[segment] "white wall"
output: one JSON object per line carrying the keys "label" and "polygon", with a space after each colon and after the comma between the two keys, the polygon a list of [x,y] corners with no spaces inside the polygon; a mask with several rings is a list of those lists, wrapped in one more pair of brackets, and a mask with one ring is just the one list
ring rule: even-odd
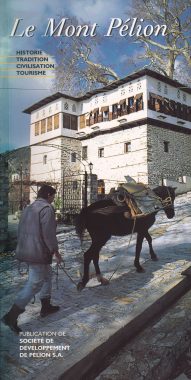
{"label": "white wall", "polygon": [[[93,163],[93,173],[97,174],[99,179],[105,179],[107,186],[106,192],[112,187],[114,187],[119,182],[125,182],[125,176],[131,176],[137,181],[142,181],[146,183],[148,182],[147,173],[148,170],[147,165],[147,127],[145,124],[144,126],[127,129],[122,131],[114,132],[105,135],[101,135],[82,141],[82,146],[88,146],[88,156],[87,161]],[[131,152],[124,153],[124,143],[130,141],[131,143]],[[104,157],[98,157],[98,148],[104,147]]]}
{"label": "white wall", "polygon": [[[146,80],[146,76],[137,80],[133,80],[133,81],[117,88],[113,90],[110,90],[107,92],[100,93],[91,97],[91,98],[84,101],[81,106],[82,110],[81,112],[82,114],[91,112],[93,109],[108,106],[110,107],[110,112],[112,112],[112,105],[119,102],[121,100],[126,99],[139,93],[143,93],[143,110],[126,115],[120,116],[116,119],[109,121],[96,123],[100,130],[102,130],[115,127],[119,125],[118,120],[122,119],[126,119],[126,122],[131,122],[136,120],[145,118],[147,115],[147,101]],[[93,133],[95,125],[79,129],[78,133],[79,132],[89,134]]]}
{"label": "white wall", "polygon": [[[191,95],[177,88],[151,77],[147,76],[147,95],[149,99],[149,92],[159,95],[175,101],[185,105],[190,106],[191,102]],[[177,117],[165,114],[165,115],[160,112],[158,112],[148,109],[147,116],[151,118],[163,121],[175,125],[182,127],[185,127],[191,129],[191,122],[182,119]],[[162,115],[166,118],[164,119],[160,119],[158,115]],[[178,123],[178,121],[182,121],[184,123],[183,125]],[[159,92],[159,82],[161,90]],[[167,89],[167,93],[165,92]]]}
{"label": "white wall", "polygon": [[[51,182],[53,187],[57,183],[61,183],[61,150],[55,147],[56,148],[45,146],[31,146],[31,161],[30,176],[30,180],[39,182],[42,181]],[[32,202],[36,196],[32,188],[30,196]],[[54,144],[60,145],[60,138],[53,140]],[[47,164],[43,164],[43,156],[47,154]]]}
{"label": "white wall", "polygon": [[[71,137],[75,137],[77,132],[69,129],[63,128],[63,112],[77,116],[80,114],[81,109],[80,104],[76,101],[71,100],[66,98],[60,98],[36,110],[31,113],[30,138],[30,144],[34,144],[51,139],[52,139],[61,135]],[[46,132],[42,134],[35,136],[35,123],[41,120],[49,117],[54,115],[59,113],[59,128],[51,131]],[[76,107],[74,112],[73,107]]]}
{"label": "white wall", "polygon": [[181,183],[176,181],[172,181],[168,179],[164,179],[164,184],[165,186],[169,186],[176,187],[176,189],[175,191],[177,195],[180,194],[182,194],[191,191],[191,177],[187,176],[183,176],[183,183]]}

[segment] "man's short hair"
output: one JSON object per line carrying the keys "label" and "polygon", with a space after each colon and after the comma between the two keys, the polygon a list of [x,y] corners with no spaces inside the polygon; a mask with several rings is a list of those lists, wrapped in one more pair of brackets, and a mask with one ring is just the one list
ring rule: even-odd
{"label": "man's short hair", "polygon": [[48,199],[48,196],[51,195],[55,194],[56,193],[56,189],[51,186],[47,185],[43,185],[39,190],[37,194],[37,198],[41,197],[40,198]]}

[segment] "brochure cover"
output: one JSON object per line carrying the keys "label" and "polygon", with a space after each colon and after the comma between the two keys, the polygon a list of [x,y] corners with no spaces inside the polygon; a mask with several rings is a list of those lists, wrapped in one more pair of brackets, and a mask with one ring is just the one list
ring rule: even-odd
{"label": "brochure cover", "polygon": [[[176,285],[185,291],[189,287],[181,273],[190,267],[190,234],[191,149],[190,26],[190,1],[168,0],[103,0],[48,0],[36,1],[8,0],[0,3],[0,188],[0,256],[1,288],[1,330],[0,357],[2,379],[88,379],[135,379],[155,373],[156,366],[155,353],[150,361],[149,352],[155,352],[150,338],[155,339],[155,329],[151,329],[148,352],[136,342],[132,349],[132,341],[148,322],[165,309],[168,304],[162,302]],[[113,361],[112,354],[120,355],[120,349],[124,344],[128,361],[119,367],[120,359]],[[185,343],[176,355],[183,354],[188,347]],[[162,371],[165,352],[159,358]],[[175,366],[174,360],[168,370],[168,377]],[[139,364],[140,349],[144,359]]]}

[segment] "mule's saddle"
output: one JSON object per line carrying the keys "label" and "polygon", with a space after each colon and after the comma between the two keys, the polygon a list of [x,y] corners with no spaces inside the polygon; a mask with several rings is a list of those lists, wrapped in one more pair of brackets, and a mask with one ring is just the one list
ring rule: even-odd
{"label": "mule's saddle", "polygon": [[108,214],[115,213],[123,213],[126,218],[142,217],[162,209],[162,203],[160,199],[149,187],[144,184],[140,183],[126,183],[120,185],[116,191],[112,192],[111,197],[116,206],[109,206],[99,209],[95,210],[94,213]]}
{"label": "mule's saddle", "polygon": [[126,183],[119,186],[116,192],[113,193],[112,198],[115,204],[119,206],[123,206],[126,204],[130,210],[131,217],[139,217],[147,215],[157,211],[162,208],[162,203],[160,199],[149,187],[142,183]]}

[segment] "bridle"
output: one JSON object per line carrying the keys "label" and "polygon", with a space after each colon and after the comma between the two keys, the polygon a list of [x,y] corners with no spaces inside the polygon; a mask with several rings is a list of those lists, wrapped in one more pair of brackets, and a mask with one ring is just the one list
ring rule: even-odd
{"label": "bridle", "polygon": [[172,197],[171,195],[168,187],[166,187],[166,188],[168,195],[165,199],[162,199],[160,196],[160,200],[164,208],[169,207],[173,205]]}

